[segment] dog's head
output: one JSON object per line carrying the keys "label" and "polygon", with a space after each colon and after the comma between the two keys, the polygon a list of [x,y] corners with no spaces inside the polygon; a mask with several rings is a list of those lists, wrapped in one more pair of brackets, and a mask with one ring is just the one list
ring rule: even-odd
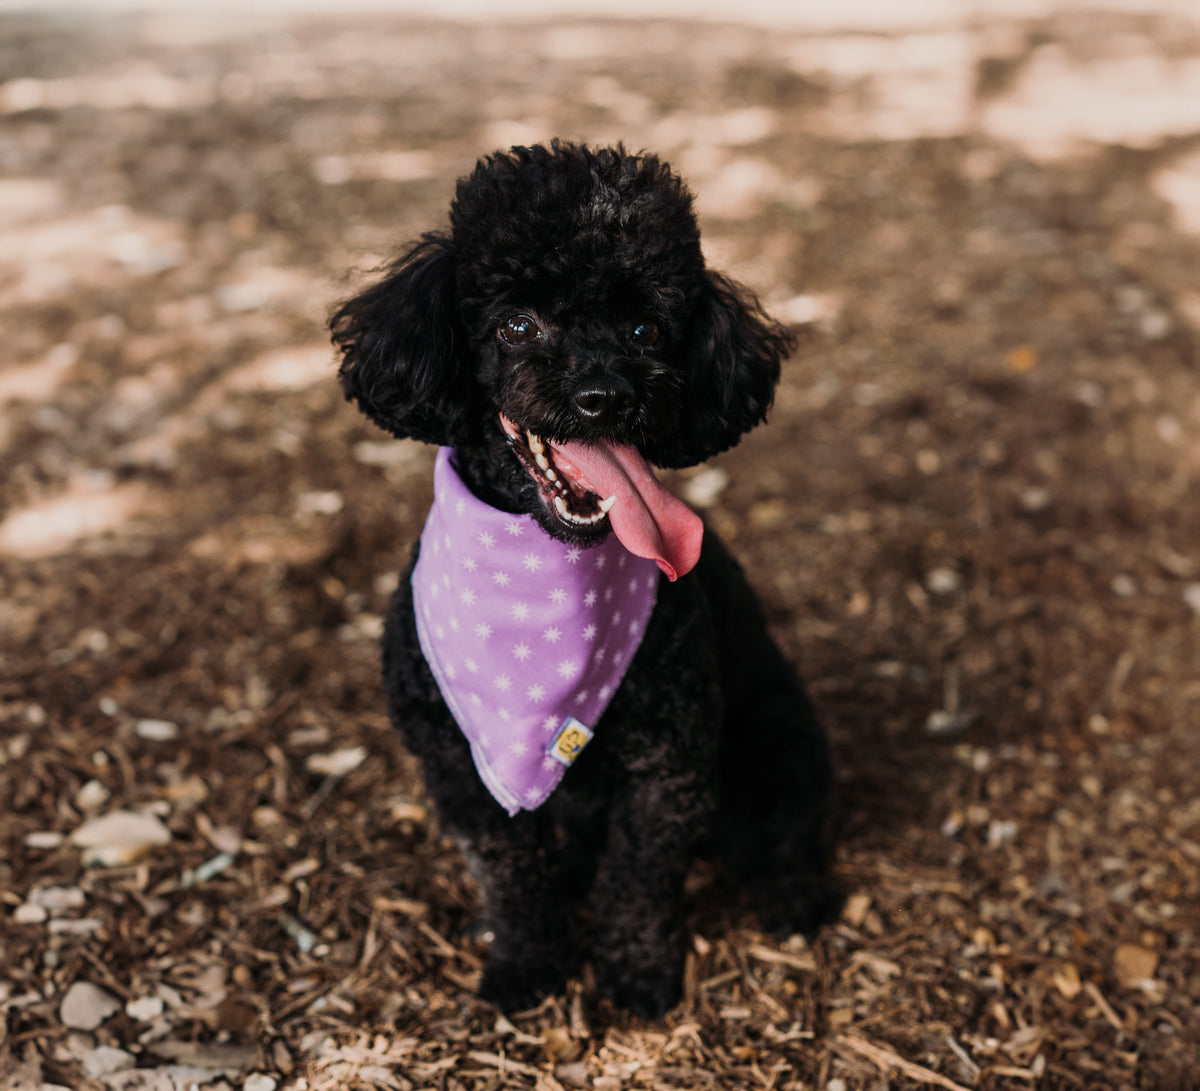
{"label": "dog's head", "polygon": [[557,143],[547,147],[518,148],[483,159],[458,185],[448,232],[430,233],[389,267],[380,281],[340,306],[330,319],[344,390],[376,422],[394,435],[455,447],[505,446],[520,466],[520,501],[550,533],[569,541],[589,542],[609,531],[608,505],[620,480],[652,475],[644,461],[667,467],[694,465],[728,448],[766,415],[791,336],[764,315],[755,299],[704,264],[691,196],[678,176],[657,157]]}

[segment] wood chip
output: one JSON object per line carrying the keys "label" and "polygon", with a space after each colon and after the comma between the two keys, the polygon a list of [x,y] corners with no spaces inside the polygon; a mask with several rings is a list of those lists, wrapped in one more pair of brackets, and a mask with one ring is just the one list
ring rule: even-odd
{"label": "wood chip", "polygon": [[1130,944],[1122,944],[1114,952],[1113,967],[1114,973],[1119,983],[1127,988],[1144,988],[1147,983],[1151,982],[1158,965],[1158,956],[1156,952],[1141,946]]}
{"label": "wood chip", "polygon": [[942,1088],[946,1091],[970,1091],[967,1088],[934,1071],[908,1061],[902,1058],[890,1048],[873,1043],[855,1035],[844,1034],[835,1040],[835,1046],[846,1046],[872,1061],[885,1075],[894,1070],[909,1078]]}

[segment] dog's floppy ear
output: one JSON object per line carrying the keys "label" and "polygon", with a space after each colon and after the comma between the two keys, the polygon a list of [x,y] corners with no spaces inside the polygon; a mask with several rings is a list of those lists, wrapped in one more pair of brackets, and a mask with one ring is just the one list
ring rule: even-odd
{"label": "dog's floppy ear", "polygon": [[465,338],[459,329],[455,306],[456,253],[450,239],[439,233],[430,233],[385,268],[382,279],[341,304],[328,320],[333,340],[342,356],[339,375],[346,398],[356,401],[366,415],[394,436],[451,446],[470,441],[476,427],[475,390]]}
{"label": "dog's floppy ear", "polygon": [[656,464],[670,468],[697,464],[733,446],[743,434],[765,419],[780,375],[781,362],[796,347],[794,335],[766,315],[754,295],[715,271],[709,269],[683,345],[686,384],[678,431],[661,447],[645,452]]}

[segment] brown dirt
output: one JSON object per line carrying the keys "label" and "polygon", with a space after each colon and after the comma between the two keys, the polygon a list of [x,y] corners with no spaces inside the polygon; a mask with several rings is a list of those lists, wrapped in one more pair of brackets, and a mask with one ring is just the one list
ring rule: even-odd
{"label": "brown dirt", "polygon": [[[788,34],[665,23],[505,28],[387,20],[297,21],[232,30],[156,20],[3,18],[0,144],[0,212],[11,253],[0,262],[0,544],[0,1088],[174,1088],[191,1079],[251,1088],[870,1088],[1196,1088],[1200,1061],[1200,407],[1196,238],[1178,232],[1155,178],[1200,143],[1200,132],[1036,160],[980,130],[882,140],[834,123],[861,88],[787,62]],[[461,861],[427,816],[417,774],[384,717],[377,670],[378,618],[428,501],[429,451],[383,441],[338,395],[321,324],[346,272],[442,220],[453,179],[494,143],[553,133],[658,145],[692,177],[715,258],[808,319],[768,427],[719,462],[730,479],[707,513],[748,565],[786,650],[800,663],[836,745],[846,917],[811,946],[765,938],[717,875],[697,869],[686,1001],[660,1025],[643,1024],[596,1003],[586,978],[536,1011],[507,1021],[472,997],[482,950],[468,935],[476,906]],[[1146,19],[1079,17],[1008,27],[1012,52],[979,57],[972,93],[979,109],[1010,89],[1034,47],[1090,48],[1142,34],[1176,60],[1200,56],[1197,38]],[[86,819],[120,809],[157,814],[172,840],[116,867],[91,866],[71,837]],[[81,980],[101,987],[120,1008],[94,1029],[63,1024],[63,996]],[[98,1046],[119,1046],[136,1069],[103,1076]]]}

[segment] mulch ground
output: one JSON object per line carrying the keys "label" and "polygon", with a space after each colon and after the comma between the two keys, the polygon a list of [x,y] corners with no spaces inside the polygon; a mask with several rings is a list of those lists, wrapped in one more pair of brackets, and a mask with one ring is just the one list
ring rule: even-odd
{"label": "mulch ground", "polygon": [[[884,140],[828,122],[861,88],[796,64],[795,35],[665,23],[494,27],[361,19],[223,25],[179,16],[97,20],[7,15],[0,21],[0,313],[0,1086],[8,1091],[221,1088],[655,1089],[1132,1088],[1195,1091],[1200,1070],[1200,363],[1197,240],[1179,232],[1152,179],[1200,135],[1038,161],[980,131]],[[798,323],[801,337],[769,424],[707,470],[672,477],[746,562],[781,643],[803,671],[835,744],[844,918],[810,945],[767,937],[720,874],[698,865],[690,884],[694,936],[682,1004],[660,1023],[642,1023],[597,1001],[587,975],[534,1011],[504,1018],[472,996],[484,952],[463,862],[428,813],[416,769],[383,715],[376,650],[385,601],[428,505],[431,451],[385,440],[340,399],[322,323],[331,303],[395,245],[442,221],[454,180],[486,149],[554,133],[654,147],[679,163],[698,192],[711,254]],[[1018,25],[972,83],[981,103],[1002,94],[1033,48],[1094,48],[1103,35],[1156,35],[1175,59],[1200,56],[1200,40],[1147,20],[1079,19]]]}

